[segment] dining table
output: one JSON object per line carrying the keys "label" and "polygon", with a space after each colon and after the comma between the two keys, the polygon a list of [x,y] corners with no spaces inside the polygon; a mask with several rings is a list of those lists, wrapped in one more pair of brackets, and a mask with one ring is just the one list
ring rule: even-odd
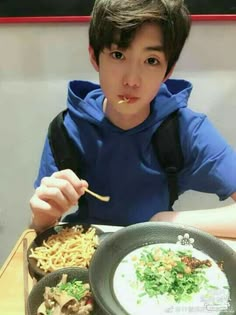
{"label": "dining table", "polygon": [[[32,279],[28,271],[27,250],[31,243],[37,235],[33,229],[25,229],[22,233],[12,250],[8,257],[2,266],[0,270],[0,315],[29,315],[27,309],[27,299],[28,295],[36,282],[36,280]],[[118,226],[96,225],[105,232],[115,232],[123,227]],[[236,251],[236,239],[227,238],[221,240]]]}

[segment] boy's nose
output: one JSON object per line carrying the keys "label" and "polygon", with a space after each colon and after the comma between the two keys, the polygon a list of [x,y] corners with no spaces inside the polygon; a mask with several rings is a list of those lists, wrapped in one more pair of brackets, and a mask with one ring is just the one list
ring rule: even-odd
{"label": "boy's nose", "polygon": [[124,86],[135,87],[139,87],[141,82],[140,72],[136,69],[127,68],[127,70],[123,78],[123,84]]}

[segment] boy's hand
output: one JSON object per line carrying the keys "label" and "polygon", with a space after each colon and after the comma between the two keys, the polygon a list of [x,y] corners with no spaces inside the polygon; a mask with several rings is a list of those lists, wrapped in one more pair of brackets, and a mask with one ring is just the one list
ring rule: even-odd
{"label": "boy's hand", "polygon": [[32,212],[32,226],[36,231],[42,230],[52,225],[66,212],[73,206],[77,204],[79,199],[85,192],[85,188],[88,188],[88,183],[84,180],[80,180],[73,171],[68,169],[53,173],[50,177],[44,177],[41,182],[40,186],[36,190],[30,201],[30,205]]}

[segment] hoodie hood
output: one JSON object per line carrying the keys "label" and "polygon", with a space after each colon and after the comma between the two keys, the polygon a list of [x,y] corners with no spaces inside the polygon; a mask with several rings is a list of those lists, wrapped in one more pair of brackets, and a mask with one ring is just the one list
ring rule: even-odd
{"label": "hoodie hood", "polygon": [[[67,104],[71,117],[75,120],[86,120],[95,125],[99,125],[106,120],[103,111],[103,105],[104,95],[99,85],[97,84],[86,81],[78,81],[77,80],[69,82]],[[187,107],[187,103],[192,89],[191,83],[184,80],[170,79],[162,84],[157,95],[151,103],[151,113],[147,119],[143,123],[133,129],[142,129],[162,121],[163,119],[176,110],[182,108]]]}

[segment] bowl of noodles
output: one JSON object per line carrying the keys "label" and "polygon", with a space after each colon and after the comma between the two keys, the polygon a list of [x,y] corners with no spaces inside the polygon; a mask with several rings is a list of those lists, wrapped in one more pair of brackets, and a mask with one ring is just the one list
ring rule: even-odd
{"label": "bowl of noodles", "polygon": [[84,268],[69,267],[60,269],[49,274],[44,277],[35,284],[28,297],[27,304],[29,315],[51,315],[55,314],[60,315],[70,314],[91,315],[95,315],[102,314],[94,300],[91,291],[88,276],[88,270]]}
{"label": "bowl of noodles", "polygon": [[37,235],[36,237],[30,245],[27,252],[27,256],[29,272],[32,278],[39,280],[46,275],[61,268],[70,267],[78,267],[87,269],[90,265],[90,261],[99,244],[103,234],[103,231],[93,225],[85,224],[78,224],[66,223],[68,224],[59,225],[52,227]]}

